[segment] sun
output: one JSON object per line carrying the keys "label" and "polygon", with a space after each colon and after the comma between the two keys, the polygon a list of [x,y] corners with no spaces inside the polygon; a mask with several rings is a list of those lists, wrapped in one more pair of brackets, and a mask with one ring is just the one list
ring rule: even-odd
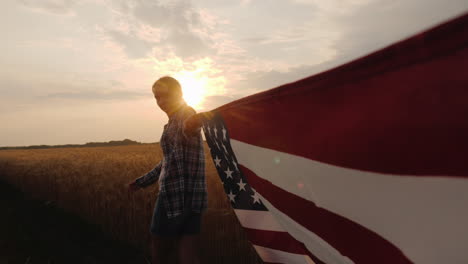
{"label": "sun", "polygon": [[176,79],[180,82],[183,92],[183,97],[187,104],[195,108],[200,107],[206,94],[206,87],[207,83],[205,78],[199,77],[192,73],[188,72],[183,72],[176,75]]}

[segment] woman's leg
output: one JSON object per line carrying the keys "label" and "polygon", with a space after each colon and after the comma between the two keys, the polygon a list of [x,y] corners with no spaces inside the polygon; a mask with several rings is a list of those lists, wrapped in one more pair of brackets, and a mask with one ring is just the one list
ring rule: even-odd
{"label": "woman's leg", "polygon": [[174,263],[174,261],[169,261],[169,254],[173,249],[174,251],[174,239],[172,238],[163,238],[158,236],[152,235],[151,244],[151,250],[152,264],[157,264]]}
{"label": "woman's leg", "polygon": [[200,262],[198,252],[199,254],[198,246],[198,242],[199,236],[200,235],[197,234],[193,235],[184,235],[180,237],[178,245],[179,255],[180,264],[199,264]]}
{"label": "woman's leg", "polygon": [[151,237],[151,250],[152,264],[162,263],[159,258],[159,241],[157,237],[153,235]]}

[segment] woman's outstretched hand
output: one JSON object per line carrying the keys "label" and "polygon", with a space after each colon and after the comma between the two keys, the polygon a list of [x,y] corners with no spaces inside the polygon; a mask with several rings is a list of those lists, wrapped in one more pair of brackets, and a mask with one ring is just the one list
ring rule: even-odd
{"label": "woman's outstretched hand", "polygon": [[131,199],[133,198],[132,195],[134,193],[141,189],[143,189],[137,185],[135,181],[132,182],[128,183],[127,187],[127,191],[128,199],[132,200]]}
{"label": "woman's outstretched hand", "polygon": [[202,118],[201,114],[194,114],[185,120],[184,123],[183,130],[184,128],[184,134],[188,136],[194,136],[198,133],[199,129],[202,125]]}
{"label": "woman's outstretched hand", "polygon": [[203,124],[203,118],[207,119],[208,121],[213,115],[213,113],[209,112],[201,112],[203,113],[198,113],[191,116],[184,121],[184,133],[188,136],[194,136],[198,134],[200,128]]}
{"label": "woman's outstretched hand", "polygon": [[141,189],[142,188],[138,186],[134,180],[133,182],[129,183],[127,187],[128,187],[128,191],[131,193],[133,193]]}

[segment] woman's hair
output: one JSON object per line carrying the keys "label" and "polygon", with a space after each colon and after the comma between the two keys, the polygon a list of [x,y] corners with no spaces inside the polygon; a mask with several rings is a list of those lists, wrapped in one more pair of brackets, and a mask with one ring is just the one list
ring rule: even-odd
{"label": "woman's hair", "polygon": [[169,76],[165,76],[160,78],[153,84],[152,88],[154,92],[154,86],[157,84],[161,84],[159,85],[165,86],[172,92],[178,94],[182,97],[182,89],[180,83],[174,78]]}

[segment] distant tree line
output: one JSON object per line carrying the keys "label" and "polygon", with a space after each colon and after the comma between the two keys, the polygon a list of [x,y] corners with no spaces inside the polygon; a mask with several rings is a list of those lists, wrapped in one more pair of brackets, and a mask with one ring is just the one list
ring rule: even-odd
{"label": "distant tree line", "polygon": [[55,148],[60,148],[81,147],[94,147],[115,146],[131,145],[140,144],[144,144],[146,143],[142,143],[128,139],[123,139],[125,140],[118,141],[114,141],[114,140],[107,142],[89,142],[85,144],[77,144],[55,145],[36,145],[26,146],[4,147],[0,147],[0,150],[7,149],[34,149]]}

